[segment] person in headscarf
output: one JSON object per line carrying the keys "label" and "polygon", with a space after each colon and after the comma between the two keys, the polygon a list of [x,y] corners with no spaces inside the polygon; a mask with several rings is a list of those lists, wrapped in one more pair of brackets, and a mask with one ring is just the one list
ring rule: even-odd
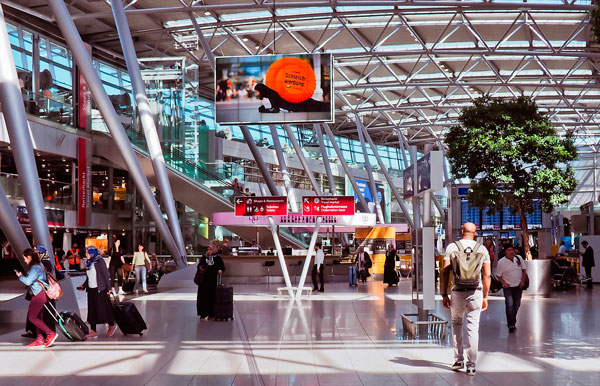
{"label": "person in headscarf", "polygon": [[97,328],[97,324],[107,324],[107,328],[106,337],[112,337],[116,329],[111,302],[109,297],[112,292],[108,269],[104,260],[96,247],[91,246],[86,248],[86,255],[87,259],[86,268],[86,279],[82,286],[77,289],[87,291],[88,309],[87,321],[90,325],[90,333],[85,337],[88,339],[98,337]]}
{"label": "person in headscarf", "polygon": [[367,278],[371,276],[369,270],[372,266],[372,261],[368,253],[364,251],[364,247],[361,245],[358,249],[356,256],[356,260],[358,275],[364,285],[366,282]]}
{"label": "person in headscarf", "polygon": [[201,274],[197,276],[202,278],[198,280],[197,305],[197,315],[206,320],[214,316],[214,312],[216,289],[218,282],[218,275],[221,275],[225,270],[225,266],[223,261],[219,254],[215,245],[211,243],[208,247],[207,254],[201,258],[198,264],[198,269]]}

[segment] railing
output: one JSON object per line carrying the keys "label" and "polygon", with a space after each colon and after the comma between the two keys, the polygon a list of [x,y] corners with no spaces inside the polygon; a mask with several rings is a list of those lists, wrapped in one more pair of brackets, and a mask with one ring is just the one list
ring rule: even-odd
{"label": "railing", "polygon": [[24,92],[23,97],[24,105],[27,113],[58,123],[71,126],[73,125],[73,109],[71,105],[48,97],[45,97],[41,95],[28,92]]}
{"label": "railing", "polygon": [[[40,185],[44,202],[48,203],[68,205],[73,205],[73,184],[52,180],[39,178]],[[20,199],[24,199],[24,189],[18,178],[17,174],[1,172],[0,175],[0,183],[6,194],[9,198],[17,200]]]}

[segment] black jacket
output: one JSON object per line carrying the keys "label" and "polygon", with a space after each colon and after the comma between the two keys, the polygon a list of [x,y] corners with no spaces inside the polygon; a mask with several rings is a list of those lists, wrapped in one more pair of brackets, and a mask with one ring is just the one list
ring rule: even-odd
{"label": "black jacket", "polygon": [[582,256],[582,261],[581,265],[584,267],[593,267],[595,266],[594,255],[592,247],[588,245]]}
{"label": "black jacket", "polygon": [[[111,289],[111,286],[109,277],[109,273],[105,262],[103,258],[99,258],[94,264],[95,265],[97,284],[97,288],[98,292],[105,292]],[[89,292],[90,288],[88,286],[88,279],[86,275],[86,279],[82,286]]]}

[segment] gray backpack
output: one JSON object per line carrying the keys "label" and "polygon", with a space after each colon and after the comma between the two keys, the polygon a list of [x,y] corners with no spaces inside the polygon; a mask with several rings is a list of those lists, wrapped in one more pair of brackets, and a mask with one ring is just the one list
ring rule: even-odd
{"label": "gray backpack", "polygon": [[460,288],[478,288],[481,278],[482,269],[484,261],[484,254],[479,251],[481,245],[478,243],[472,248],[468,247],[465,249],[459,240],[454,243],[457,245],[458,251],[452,252],[450,258],[452,268],[454,285]]}

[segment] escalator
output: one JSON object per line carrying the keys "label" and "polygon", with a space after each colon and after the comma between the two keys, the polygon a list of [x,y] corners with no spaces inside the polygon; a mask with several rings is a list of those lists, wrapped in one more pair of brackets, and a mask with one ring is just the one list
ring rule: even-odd
{"label": "escalator", "polygon": [[[182,151],[163,143],[163,151],[169,179],[174,198],[199,213],[210,218],[211,214],[217,212],[233,212],[232,200],[233,190],[231,183],[208,166],[202,163],[196,164],[186,159]],[[109,134],[98,131],[93,131],[93,154],[104,158],[126,169],[122,158],[116,146],[112,145],[112,139]],[[147,150],[146,142],[142,134],[132,129],[125,129],[128,135],[146,176],[151,184],[156,185],[152,163]],[[256,239],[258,234],[261,246],[267,248],[274,246],[270,229],[266,227],[225,226],[226,229],[247,240]],[[290,244],[297,248],[307,249],[308,245],[303,235],[290,233],[287,229],[281,228],[280,235],[283,244]]]}

